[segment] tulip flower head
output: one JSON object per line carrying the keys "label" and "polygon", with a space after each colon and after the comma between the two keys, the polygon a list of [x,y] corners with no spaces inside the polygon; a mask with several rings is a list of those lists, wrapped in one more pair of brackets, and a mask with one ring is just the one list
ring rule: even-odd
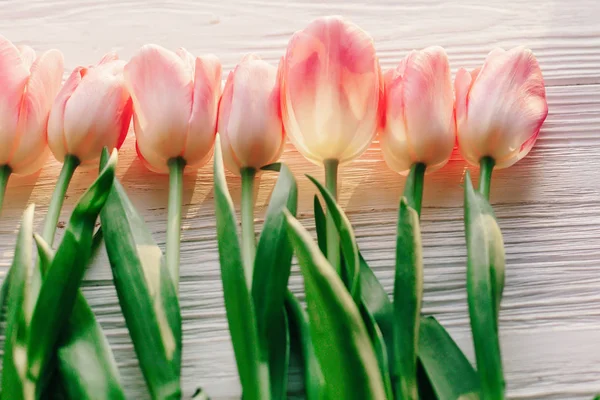
{"label": "tulip flower head", "polygon": [[133,100],[134,108],[134,127],[136,135],[138,153],[149,169],[156,172],[167,173],[169,160],[177,158],[183,159],[188,167],[197,168],[203,165],[210,157],[216,134],[218,104],[221,92],[221,64],[215,56],[194,57],[184,49],[180,49],[175,53],[156,45],[146,45],[141,48],[125,67],[125,79]]}
{"label": "tulip flower head", "polygon": [[384,76],[385,85],[382,122],[380,133],[381,147],[385,160],[389,167],[399,173],[406,174],[414,163],[423,163],[430,172],[442,167],[450,158],[455,142],[454,96],[448,58],[442,47],[431,47],[421,51],[413,51],[394,69],[388,71]]}
{"label": "tulip flower head", "polygon": [[50,50],[37,57],[35,50],[27,46],[16,47],[9,41],[0,35],[0,166],[7,166],[13,174],[24,175],[35,172],[41,168],[46,160],[48,154],[47,141],[47,128],[48,116],[54,99],[60,88],[64,66],[62,53],[56,50]]}
{"label": "tulip flower head", "polygon": [[248,168],[259,169],[278,160],[283,150],[284,142],[284,131],[281,117],[280,98],[280,90],[277,78],[277,68],[252,55],[244,58],[240,64],[229,75],[224,89],[219,108],[218,129],[221,138],[224,163],[229,170],[239,175],[241,169]]}
{"label": "tulip flower head", "polygon": [[506,168],[526,156],[533,146],[548,112],[544,82],[538,62],[530,50],[520,47],[507,51],[498,48],[489,53],[483,66],[470,73],[463,69],[459,70],[455,80],[457,132],[459,146],[462,156],[471,164],[478,164],[483,157],[490,157],[494,160],[496,168]]}
{"label": "tulip flower head", "polygon": [[96,66],[75,68],[57,96],[51,111],[48,123],[48,143],[56,159],[62,162],[67,155],[76,157],[81,165],[98,164],[103,147],[108,147],[110,151],[115,148],[119,149],[125,139],[130,125],[132,113],[132,101],[124,83],[123,71],[126,61],[119,60],[116,54],[108,53]]}
{"label": "tulip flower head", "polygon": [[280,65],[282,114],[286,132],[300,153],[313,162],[320,165],[326,160],[336,160],[342,163],[355,159],[367,149],[376,133],[380,92],[380,70],[372,38],[357,26],[338,17],[317,18],[303,30],[295,33],[289,43],[285,57]]}

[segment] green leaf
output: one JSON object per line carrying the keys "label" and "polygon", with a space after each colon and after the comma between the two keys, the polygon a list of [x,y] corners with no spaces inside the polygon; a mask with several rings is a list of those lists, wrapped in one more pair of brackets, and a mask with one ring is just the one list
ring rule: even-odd
{"label": "green leaf", "polygon": [[396,388],[399,392],[400,398],[414,399],[418,397],[416,374],[420,312],[423,288],[423,274],[419,218],[417,212],[407,204],[406,198],[403,197],[400,202],[397,232],[395,278],[394,287],[394,357],[395,369],[399,376],[399,383]]}
{"label": "green leaf", "polygon": [[[77,295],[73,311],[66,326],[62,332],[58,350],[58,368],[62,376],[63,385],[70,398],[77,399],[125,399],[125,395],[121,386],[118,369],[112,351],[104,334],[83,294],[79,291]],[[34,234],[37,246],[41,270],[44,276],[52,262],[54,257],[53,251],[40,235]],[[95,233],[93,241],[98,237]]]}
{"label": "green leaf", "polygon": [[93,232],[96,219],[105,202],[113,182],[117,158],[117,154],[115,150],[109,161],[97,179],[79,201],[73,212],[61,243],[43,282],[31,321],[30,330],[33,334],[28,337],[28,376],[34,385],[38,385],[39,380],[45,370],[63,327],[71,316],[79,288],[91,250]]}
{"label": "green leaf", "polygon": [[421,318],[419,337],[419,359],[438,400],[457,400],[479,399],[479,380],[477,374],[461,350],[448,333],[438,322],[434,317]]}
{"label": "green leaf", "polygon": [[25,314],[25,303],[28,295],[27,291],[29,274],[33,268],[32,250],[34,205],[30,205],[24,212],[20,229],[17,238],[14,257],[10,270],[11,283],[7,293],[6,339],[5,338],[2,377],[2,398],[7,399],[24,399],[26,395],[25,391],[29,385],[26,378],[27,366],[23,359],[23,355],[26,354],[28,318]]}
{"label": "green leaf", "polygon": [[469,311],[478,371],[484,398],[504,398],[504,381],[502,367],[500,345],[498,335],[498,316],[504,280],[504,270],[505,262],[502,235],[497,223],[492,209],[487,200],[473,189],[470,177],[467,172],[465,191],[465,225],[467,248],[467,288]]}
{"label": "green leaf", "polygon": [[307,176],[319,190],[325,201],[327,206],[328,212],[330,212],[335,224],[340,237],[340,243],[344,260],[344,264],[346,267],[345,273],[347,280],[347,285],[352,296],[358,304],[360,300],[360,282],[359,277],[360,269],[360,265],[358,253],[358,249],[353,229],[346,215],[336,202],[334,198],[328,190],[319,182],[308,174]]}
{"label": "green leaf", "polygon": [[261,352],[255,311],[249,289],[246,285],[234,207],[227,186],[223,164],[220,142],[216,140],[214,162],[214,179],[215,207],[219,255],[225,305],[230,332],[240,378],[242,384],[244,400],[260,400],[269,398],[270,387],[269,378],[268,360],[261,358]]}
{"label": "green leaf", "polygon": [[[293,251],[286,234],[285,216],[283,212],[286,208],[295,214],[297,205],[297,186],[294,176],[286,165],[277,163],[262,169],[279,171],[279,176],[271,197],[257,249],[255,260],[252,287],[252,296],[259,334],[262,344],[262,350],[270,360],[270,368],[272,395],[273,399],[286,398],[287,377],[287,357],[282,357],[289,354],[287,324],[284,320],[284,299],[290,274]],[[274,361],[285,365],[273,365]]]}
{"label": "green leaf", "polygon": [[[285,304],[287,312],[290,335],[295,337],[300,347],[301,358],[303,362],[303,366],[306,400],[323,400],[327,399],[325,381],[315,351],[311,336],[309,322],[306,313],[298,300],[289,289],[286,294]],[[291,351],[295,351],[294,346]]]}
{"label": "green leaf", "polygon": [[318,244],[320,249],[323,254],[327,254],[326,221],[326,216],[322,206],[317,195],[315,195],[313,200],[314,208],[315,227],[316,229]]}
{"label": "green leaf", "polygon": [[389,365],[386,345],[381,331],[374,318],[369,312],[363,302],[359,306],[359,310],[366,328],[369,334],[377,360],[382,378],[386,394],[386,398],[389,400],[394,400],[392,385],[389,372]]}
{"label": "green leaf", "polygon": [[311,333],[316,353],[324,375],[330,399],[385,399],[385,392],[376,357],[371,344],[369,336],[356,305],[339,277],[315,244],[309,234],[291,214],[287,213],[288,235],[296,252],[304,279]]}
{"label": "green leaf", "polygon": [[120,304],[148,389],[154,399],[175,398],[181,396],[180,379],[182,338],[180,309],[175,287],[161,251],[153,239],[143,220],[129,199],[122,185],[115,179],[109,196],[101,213],[101,221],[105,239],[105,243]]}

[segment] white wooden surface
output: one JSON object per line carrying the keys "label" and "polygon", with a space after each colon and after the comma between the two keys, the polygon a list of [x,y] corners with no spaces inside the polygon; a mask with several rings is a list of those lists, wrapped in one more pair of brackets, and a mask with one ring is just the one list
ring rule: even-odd
{"label": "white wooden surface", "polygon": [[[600,143],[600,4],[595,0],[513,0],[457,1],[337,0],[326,3],[313,0],[282,1],[108,0],[5,0],[0,3],[0,33],[20,44],[29,44],[39,51],[54,47],[63,50],[68,71],[78,64],[93,64],[107,51],[115,50],[126,59],[140,46],[151,41],[172,48],[183,46],[196,54],[211,52],[219,56],[227,73],[246,52],[254,52],[274,63],[281,57],[290,35],[313,18],[336,13],[348,17],[373,35],[383,69],[393,67],[409,50],[436,44],[446,47],[453,70],[478,66],[493,47],[524,45],[533,49],[541,64],[547,84],[549,115],[537,144],[528,157],[510,169],[495,173],[491,195],[505,239],[507,256],[507,283],[501,314],[502,348],[510,398],[524,399],[587,399],[600,390]],[[184,350],[183,383],[187,395],[199,384],[216,399],[239,398],[239,386],[222,301],[215,237],[211,169],[209,165],[185,180],[181,281],[181,301],[184,317]],[[426,270],[424,312],[436,314],[472,359],[465,291],[465,254],[462,219],[462,181],[467,167],[457,153],[444,169],[427,177],[423,213],[423,235]],[[387,289],[392,290],[395,212],[404,180],[386,168],[376,142],[359,160],[342,169],[341,201],[356,229],[360,247]],[[106,257],[102,252],[85,278],[84,291],[113,346],[130,399],[146,399],[147,395],[112,284]],[[29,201],[38,204],[36,222],[39,229],[60,165],[52,159],[37,176],[11,180],[0,226],[0,266],[3,272],[10,264],[20,215]],[[121,152],[118,174],[135,204],[139,207],[158,242],[164,247],[168,179],[148,172],[135,157],[133,132]],[[304,225],[312,227],[311,200],[315,190],[301,174],[311,173],[322,179],[322,173],[302,158],[290,145],[283,156],[300,180],[300,211]],[[65,221],[77,199],[93,179],[96,171],[77,171],[60,221]],[[266,174],[257,196],[259,226],[274,180]],[[240,199],[240,179],[229,177],[233,198]],[[296,272],[290,284],[298,292],[302,284]]]}

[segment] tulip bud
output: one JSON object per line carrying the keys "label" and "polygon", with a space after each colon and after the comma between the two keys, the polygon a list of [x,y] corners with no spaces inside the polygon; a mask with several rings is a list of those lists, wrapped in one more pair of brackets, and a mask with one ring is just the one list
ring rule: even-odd
{"label": "tulip bud", "polygon": [[279,85],[277,81],[277,68],[261,60],[255,56],[247,56],[242,61],[229,75],[224,89],[219,108],[218,129],[221,138],[224,163],[229,170],[239,175],[242,168],[252,168],[257,170],[278,160],[283,150],[284,140],[284,132],[281,117]]}
{"label": "tulip bud", "polygon": [[282,116],[286,132],[300,153],[315,164],[323,164],[325,160],[337,160],[341,163],[350,161],[358,157],[367,149],[376,133],[380,92],[380,69],[371,37],[357,26],[338,17],[317,18],[302,31],[296,32],[289,43],[285,57],[280,66],[282,105]]}
{"label": "tulip bud", "polygon": [[56,159],[62,162],[67,155],[74,156],[82,165],[98,163],[103,148],[108,147],[110,151],[114,148],[119,149],[125,139],[130,125],[132,113],[132,102],[124,83],[123,70],[125,62],[118,59],[116,54],[108,53],[96,66],[86,67],[76,67],[64,84],[53,105],[48,122],[48,143]]}
{"label": "tulip bud", "polygon": [[133,100],[134,108],[134,127],[136,136],[138,153],[148,168],[156,172],[169,173],[168,163],[170,159],[181,157],[189,168],[197,168],[203,165],[210,157],[216,134],[218,104],[221,92],[221,65],[216,56],[194,57],[184,49],[180,49],[175,53],[156,45],[147,45],[142,47],[125,68],[125,79]]}
{"label": "tulip bud", "polygon": [[454,97],[448,57],[442,47],[431,47],[421,51],[413,51],[394,69],[387,72],[384,77],[385,83],[384,100],[382,106],[383,113],[380,133],[381,147],[385,160],[389,167],[399,173],[406,174],[414,163],[424,163],[429,171],[436,170],[446,164],[450,157],[455,143]]}
{"label": "tulip bud", "polygon": [[469,163],[477,165],[482,158],[488,156],[494,159],[496,168],[506,168],[526,156],[533,146],[548,112],[544,83],[539,64],[530,50],[520,47],[507,51],[498,48],[489,53],[483,66],[470,73],[463,69],[459,70],[455,79],[457,132],[459,147],[462,155]]}
{"label": "tulip bud", "polygon": [[23,46],[18,48],[5,38],[0,35],[0,166],[7,165],[14,174],[25,175],[35,172],[41,168],[47,159],[48,152],[46,135],[48,116],[54,99],[59,90],[63,72],[63,54],[56,50],[49,50],[37,58],[35,51],[29,47]]}

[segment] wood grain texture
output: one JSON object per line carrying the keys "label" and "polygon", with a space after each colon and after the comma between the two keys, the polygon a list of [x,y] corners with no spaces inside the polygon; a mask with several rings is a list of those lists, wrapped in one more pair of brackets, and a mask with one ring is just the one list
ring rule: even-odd
{"label": "wood grain texture", "polygon": [[[0,2],[0,33],[17,43],[30,45],[39,51],[55,47],[64,51],[68,71],[78,64],[94,64],[105,52],[115,50],[126,59],[140,46],[151,41],[172,48],[183,46],[196,54],[212,52],[221,58],[226,73],[247,52],[254,52],[274,63],[278,61],[292,33],[320,15],[342,14],[373,34],[383,69],[394,66],[410,49],[439,44],[447,49],[453,71],[460,67],[474,68],[493,47],[524,45],[532,48],[540,62],[548,88],[549,115],[539,139],[531,154],[512,168],[494,173],[491,198],[504,234],[507,256],[507,284],[501,312],[501,337],[509,397],[517,399],[587,399],[600,390],[600,190],[600,4],[595,0],[527,0],[451,1],[417,0],[412,2],[343,0],[329,1],[224,0],[220,1],[171,0],[83,1],[8,0]],[[181,303],[184,316],[184,345],[183,382],[188,395],[200,384],[216,399],[238,399],[240,390],[222,302],[214,221],[211,169],[209,165],[185,178],[181,281]],[[472,358],[465,288],[465,252],[462,219],[462,184],[467,167],[456,152],[448,166],[426,178],[422,229],[426,270],[424,312],[436,314],[467,353]],[[389,292],[393,286],[394,233],[398,200],[404,179],[387,169],[376,142],[359,160],[341,169],[341,201],[355,227],[361,249]],[[111,281],[106,255],[102,250],[87,274],[83,290],[113,346],[130,399],[148,398]],[[29,201],[38,204],[35,226],[39,228],[61,165],[51,159],[40,173],[26,178],[11,178],[0,226],[0,267],[5,271],[10,264],[20,215]],[[140,208],[159,245],[164,248],[168,178],[149,173],[136,158],[132,133],[121,151],[118,174],[136,206]],[[310,173],[322,180],[322,171],[307,162],[289,144],[283,157],[300,179],[299,211],[305,226],[312,228],[311,200],[315,191],[303,174]],[[93,171],[77,171],[60,220],[65,222],[75,202],[96,176]],[[266,173],[257,194],[259,227],[275,178]],[[228,176],[233,199],[240,202],[240,179]],[[290,287],[301,292],[302,284],[295,267]],[[297,378],[290,387],[298,391]]]}

